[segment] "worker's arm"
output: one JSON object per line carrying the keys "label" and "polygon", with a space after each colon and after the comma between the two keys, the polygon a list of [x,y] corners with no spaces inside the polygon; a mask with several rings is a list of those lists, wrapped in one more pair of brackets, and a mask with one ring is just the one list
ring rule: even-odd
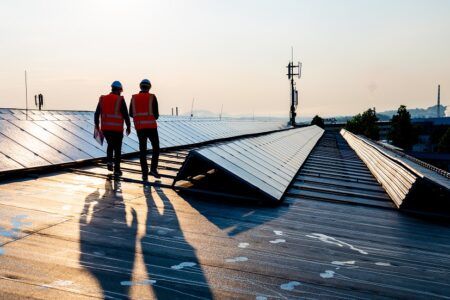
{"label": "worker's arm", "polygon": [[125,100],[122,97],[121,112],[123,117],[126,124],[127,128],[130,128],[131,124],[130,123],[130,119],[128,111]]}
{"label": "worker's arm", "polygon": [[158,119],[159,117],[158,102],[156,97],[155,95],[154,100],[152,106],[153,106],[152,109],[153,107],[153,112],[155,119]]}
{"label": "worker's arm", "polygon": [[99,122],[100,124],[99,120],[101,111],[101,107],[100,102],[99,100],[94,116],[94,120],[96,128],[99,128]]}
{"label": "worker's arm", "polygon": [[130,101],[129,112],[129,116],[134,118],[133,109],[133,101]]}

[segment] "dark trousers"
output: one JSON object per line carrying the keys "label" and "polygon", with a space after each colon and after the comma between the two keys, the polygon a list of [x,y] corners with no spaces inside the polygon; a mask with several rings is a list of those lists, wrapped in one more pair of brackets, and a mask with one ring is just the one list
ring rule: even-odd
{"label": "dark trousers", "polygon": [[123,137],[123,133],[121,132],[109,131],[103,131],[103,133],[107,142],[107,162],[112,164],[113,160],[113,153],[114,155],[114,170],[119,172],[120,168],[121,158],[121,150]]}
{"label": "dark trousers", "polygon": [[156,172],[158,165],[158,160],[160,151],[159,142],[159,138],[157,128],[152,129],[145,129],[137,130],[137,134],[139,139],[140,157],[140,161],[141,167],[143,174],[148,173],[147,154],[147,139],[149,139],[152,145],[152,149],[151,170]]}

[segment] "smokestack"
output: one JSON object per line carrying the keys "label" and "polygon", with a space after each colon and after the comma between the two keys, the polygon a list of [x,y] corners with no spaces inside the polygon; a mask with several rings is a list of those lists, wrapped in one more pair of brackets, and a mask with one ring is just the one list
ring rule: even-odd
{"label": "smokestack", "polygon": [[171,109],[172,115],[173,117],[174,113],[173,107]]}
{"label": "smokestack", "polygon": [[438,90],[437,103],[438,107],[437,105],[437,116],[439,119],[440,115],[440,85],[438,85]]}
{"label": "smokestack", "polygon": [[176,116],[178,116],[178,107],[176,107]]}

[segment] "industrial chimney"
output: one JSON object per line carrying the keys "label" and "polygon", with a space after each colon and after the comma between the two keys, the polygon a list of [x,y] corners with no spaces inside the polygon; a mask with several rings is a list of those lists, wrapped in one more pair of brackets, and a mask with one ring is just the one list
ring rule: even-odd
{"label": "industrial chimney", "polygon": [[438,89],[437,102],[437,116],[439,119],[440,115],[440,85],[438,85]]}

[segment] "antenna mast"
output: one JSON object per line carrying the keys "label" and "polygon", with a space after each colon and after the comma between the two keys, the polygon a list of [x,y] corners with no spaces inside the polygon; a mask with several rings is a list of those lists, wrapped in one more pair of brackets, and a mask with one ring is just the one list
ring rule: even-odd
{"label": "antenna mast", "polygon": [[298,78],[301,78],[301,71],[302,65],[299,61],[297,65],[294,65],[293,60],[293,47],[291,47],[291,60],[287,66],[288,72],[287,76],[290,81],[291,85],[291,96],[290,117],[290,124],[293,126],[297,125],[296,124],[295,120],[296,114],[296,110],[298,103],[298,92],[296,88],[296,84],[294,80],[294,76],[298,76]]}
{"label": "antenna mast", "polygon": [[193,110],[195,99],[196,98],[193,98],[191,106],[191,113],[190,117],[192,120],[193,116]]}
{"label": "antenna mast", "polygon": [[440,85],[438,85],[438,89],[437,102],[437,116],[439,119],[440,115]]}
{"label": "antenna mast", "polygon": [[26,120],[28,120],[28,103],[27,98],[28,100],[27,88],[28,90],[27,83],[27,72],[25,69],[25,84],[26,98],[25,96],[26,104]]}

